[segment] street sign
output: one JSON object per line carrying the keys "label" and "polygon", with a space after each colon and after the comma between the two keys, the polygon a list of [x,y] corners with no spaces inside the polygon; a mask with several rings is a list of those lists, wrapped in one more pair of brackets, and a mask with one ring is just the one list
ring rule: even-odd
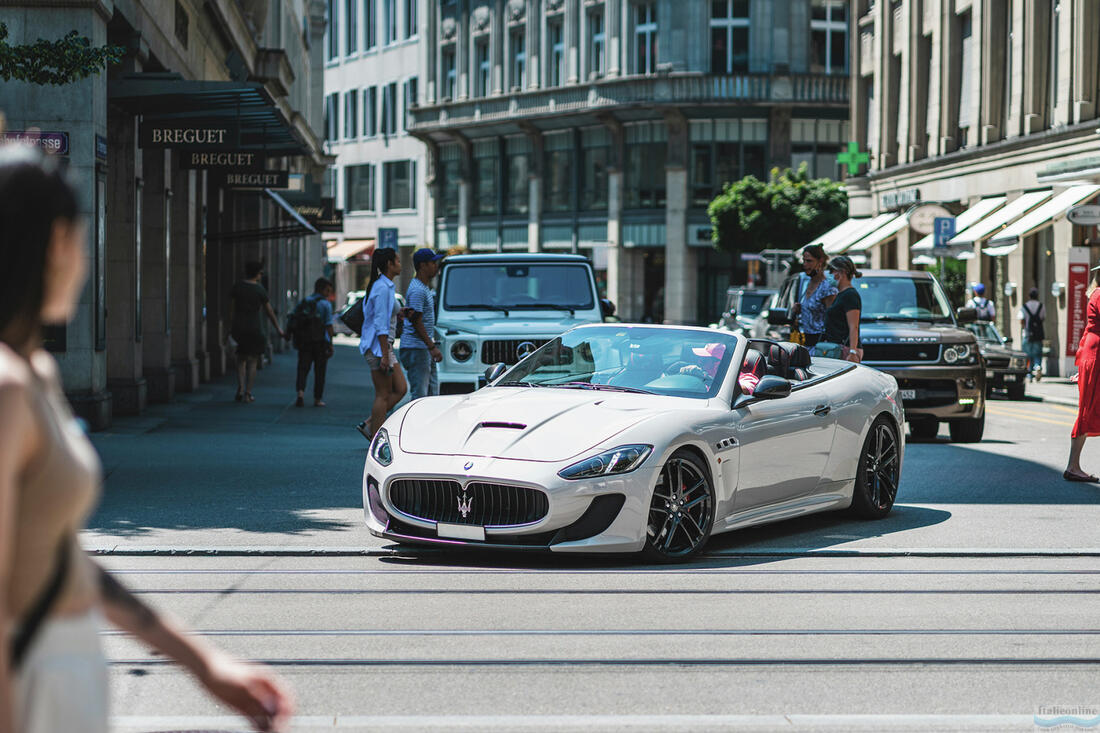
{"label": "street sign", "polygon": [[742,261],[765,261],[763,255],[755,253],[741,253],[740,257]]}
{"label": "street sign", "polygon": [[68,155],[69,151],[69,132],[46,132],[33,130],[25,131],[13,131],[0,132],[0,141],[7,143],[18,143],[37,147],[47,154]]}
{"label": "street sign", "polygon": [[378,240],[377,249],[398,249],[398,228],[379,228],[378,233]]}
{"label": "street sign", "polygon": [[173,120],[171,121],[143,121],[140,128],[139,143],[140,148],[172,148],[210,150],[232,150],[238,146],[239,130],[236,124],[213,120]]}
{"label": "street sign", "polygon": [[951,212],[944,207],[938,204],[928,203],[913,208],[908,214],[908,221],[909,227],[922,236],[933,233],[933,223],[938,218],[953,218]]}
{"label": "street sign", "polygon": [[265,158],[261,153],[236,151],[220,152],[186,150],[179,153],[179,165],[181,169],[212,170],[223,170],[239,172],[255,172],[264,170]]}
{"label": "street sign", "polygon": [[1092,226],[1100,224],[1100,205],[1089,204],[1072,207],[1066,213],[1066,217],[1072,224],[1083,226]]}
{"label": "street sign", "polygon": [[933,245],[933,251],[937,252],[948,248],[947,242],[956,235],[956,219],[953,217],[937,217],[934,219],[933,232],[934,236]]}

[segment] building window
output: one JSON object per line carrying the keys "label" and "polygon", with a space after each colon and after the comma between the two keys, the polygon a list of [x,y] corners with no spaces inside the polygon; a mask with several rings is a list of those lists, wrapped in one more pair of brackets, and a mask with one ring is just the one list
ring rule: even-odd
{"label": "building window", "polygon": [[375,166],[371,164],[349,166],[345,168],[345,209],[349,211],[375,211]]}
{"label": "building window", "polygon": [[412,121],[411,118],[410,109],[417,104],[418,90],[418,79],[414,77],[407,80],[404,85],[404,102],[403,129],[408,130]]}
{"label": "building window", "polygon": [[363,90],[364,103],[363,133],[365,137],[373,137],[377,135],[378,129],[378,107],[377,103],[378,92],[377,87],[370,87]]}
{"label": "building window", "polygon": [[846,0],[814,0],[811,22],[811,71],[815,73],[834,74],[846,74],[848,67],[848,13]]}
{"label": "building window", "polygon": [[339,123],[339,112],[338,107],[339,101],[339,97],[338,93],[333,93],[325,97],[324,110],[325,139],[328,143],[338,141],[339,133],[338,127]]}
{"label": "building window", "polygon": [[1005,25],[1005,53],[1003,95],[1001,114],[1001,138],[1008,138],[1008,129],[1013,103],[1012,94],[1013,90],[1012,81],[1015,36],[1013,26],[1012,13],[1004,13],[1003,21]]}
{"label": "building window", "polygon": [[[706,208],[712,199],[729,184],[751,174],[761,178],[766,175],[767,120],[759,119],[724,119],[720,120],[692,120],[690,130],[691,146],[689,180],[692,208]],[[798,141],[801,120],[792,120],[792,137]],[[809,120],[811,135],[813,131],[813,121]],[[792,159],[796,154],[792,144]]]}
{"label": "building window", "polygon": [[520,27],[512,31],[510,37],[511,73],[510,85],[514,89],[523,89],[526,85],[526,44],[525,31]]}
{"label": "building window", "polygon": [[491,69],[489,53],[489,43],[487,37],[483,37],[476,40],[475,51],[476,70],[475,87],[475,92],[474,96],[488,96],[491,88]]}
{"label": "building window", "polygon": [[562,20],[558,19],[548,22],[547,29],[550,60],[548,67],[548,86],[559,86],[563,84],[565,77],[565,53]]}
{"label": "building window", "polygon": [[711,18],[712,60],[711,67],[712,73],[725,74],[747,72],[749,68],[749,60],[750,0],[713,0]]}
{"label": "building window", "polygon": [[961,79],[959,85],[957,147],[961,148],[967,146],[969,130],[972,125],[973,87],[971,70],[973,57],[972,14],[968,11],[957,18],[959,23]]}
{"label": "building window", "polygon": [[377,10],[375,0],[363,0],[364,49],[369,50],[375,48],[377,44],[377,31],[376,27],[377,15]]}
{"label": "building window", "polygon": [[398,40],[398,24],[396,0],[382,0],[383,6],[383,44],[386,45],[394,43]]}
{"label": "building window", "polygon": [[1050,0],[1051,8],[1048,77],[1048,99],[1049,108],[1047,116],[1047,126],[1054,126],[1054,112],[1058,104],[1059,86],[1059,66],[1058,59],[1060,51],[1059,44],[1060,4],[1059,0]]}
{"label": "building window", "polygon": [[338,18],[339,8],[336,0],[328,0],[327,5],[327,15],[328,19],[327,36],[327,57],[330,61],[339,57],[339,25]]}
{"label": "building window", "polygon": [[384,194],[383,207],[384,211],[399,210],[412,210],[416,208],[415,193],[415,161],[393,161],[384,163]]}
{"label": "building window", "polygon": [[442,54],[443,83],[442,94],[443,99],[454,100],[457,95],[457,79],[456,50],[454,45],[444,47]]}
{"label": "building window", "polygon": [[496,215],[499,211],[499,147],[496,138],[479,141],[474,144],[475,191],[473,211],[473,215]]}
{"label": "building window", "polygon": [[412,38],[417,35],[417,6],[418,0],[405,0],[404,7],[405,13],[404,17],[405,23],[405,31],[404,38]]}
{"label": "building window", "polygon": [[344,138],[350,140],[358,137],[358,128],[359,114],[358,103],[359,95],[358,90],[351,90],[345,94]]}
{"label": "building window", "polygon": [[601,7],[588,12],[589,43],[588,48],[588,78],[595,78],[602,77],[605,73],[606,65],[606,37],[604,13]]}
{"label": "building window", "polygon": [[525,136],[507,138],[505,142],[506,155],[505,214],[527,214],[529,210],[530,194],[531,144]]}
{"label": "building window", "polygon": [[576,187],[574,176],[574,140],[572,132],[564,132],[545,135],[544,152],[545,159],[543,184],[544,190],[544,207],[547,212],[567,212],[573,210],[573,192]]}
{"label": "building window", "polygon": [[354,55],[358,50],[358,33],[359,27],[357,13],[359,0],[345,0],[345,19],[346,45],[345,54],[349,56]]}
{"label": "building window", "polygon": [[397,82],[391,82],[383,87],[382,109],[381,122],[381,133],[385,136],[392,135],[397,132]]}
{"label": "building window", "polygon": [[185,49],[188,47],[189,39],[189,16],[186,10],[179,0],[175,1],[174,27],[175,37]]}
{"label": "building window", "polygon": [[654,74],[657,69],[657,10],[655,2],[646,2],[635,5],[635,56],[634,73],[639,74]]}
{"label": "building window", "polygon": [[581,129],[581,181],[579,203],[581,210],[606,210],[608,203],[608,165],[610,158],[610,135],[606,128],[599,127]]}

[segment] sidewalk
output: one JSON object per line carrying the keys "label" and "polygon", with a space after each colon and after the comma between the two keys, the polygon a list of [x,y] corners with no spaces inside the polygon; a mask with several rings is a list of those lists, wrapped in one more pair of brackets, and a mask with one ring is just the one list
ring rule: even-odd
{"label": "sidewalk", "polygon": [[1034,398],[1047,402],[1077,407],[1078,403],[1078,385],[1067,378],[1052,377],[1054,378],[1044,378],[1039,382],[1031,382],[1027,384],[1026,391],[1027,398]]}
{"label": "sidewalk", "polygon": [[369,373],[355,346],[339,342],[329,365],[324,408],[312,407],[312,373],[307,384],[306,408],[295,408],[296,351],[275,356],[273,363],[257,374],[254,404],[235,403],[235,372],[190,394],[179,395],[173,403],[151,406],[142,416],[118,419],[111,428],[90,436],[104,463],[105,483],[101,505],[90,520],[83,542],[90,548],[153,546],[251,546],[284,547],[298,545],[379,546],[362,523],[361,477],[368,444],[353,426],[367,415],[374,398]]}

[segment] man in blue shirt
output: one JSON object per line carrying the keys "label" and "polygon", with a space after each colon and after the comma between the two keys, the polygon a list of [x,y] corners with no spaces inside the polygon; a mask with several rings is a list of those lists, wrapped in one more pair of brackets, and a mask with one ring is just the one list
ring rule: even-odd
{"label": "man in blue shirt", "polygon": [[406,294],[406,308],[411,317],[405,319],[400,348],[400,360],[406,372],[411,400],[426,396],[439,394],[437,363],[442,360],[442,354],[434,339],[435,317],[435,294],[431,287],[431,282],[438,272],[443,255],[435,252],[429,248],[422,248],[414,253],[413,259],[416,275],[409,285]]}
{"label": "man in blue shirt", "polygon": [[294,345],[298,352],[298,361],[296,387],[297,391],[296,406],[303,407],[306,383],[311,366],[314,370],[314,406],[324,406],[323,395],[328,360],[333,354],[333,330],[334,309],[330,299],[334,293],[334,284],[323,277],[316,280],[314,292],[298,305],[292,315],[294,329],[288,329],[288,337],[294,338]]}

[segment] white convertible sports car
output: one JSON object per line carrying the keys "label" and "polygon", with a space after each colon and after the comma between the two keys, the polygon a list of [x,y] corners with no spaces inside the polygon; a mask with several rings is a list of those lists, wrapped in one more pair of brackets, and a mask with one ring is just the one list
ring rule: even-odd
{"label": "white convertible sports car", "polygon": [[894,504],[903,458],[903,414],[894,377],[853,363],[810,357],[804,347],[690,327],[602,324],[577,327],[531,353],[510,369],[500,364],[490,369],[488,386],[472,394],[424,398],[403,406],[386,421],[371,443],[362,481],[366,523],[373,534],[402,543],[458,544],[509,549],[548,549],[555,552],[647,552],[659,560],[685,559],[699,552],[712,534],[815,512],[847,508],[863,518],[883,518]]}

